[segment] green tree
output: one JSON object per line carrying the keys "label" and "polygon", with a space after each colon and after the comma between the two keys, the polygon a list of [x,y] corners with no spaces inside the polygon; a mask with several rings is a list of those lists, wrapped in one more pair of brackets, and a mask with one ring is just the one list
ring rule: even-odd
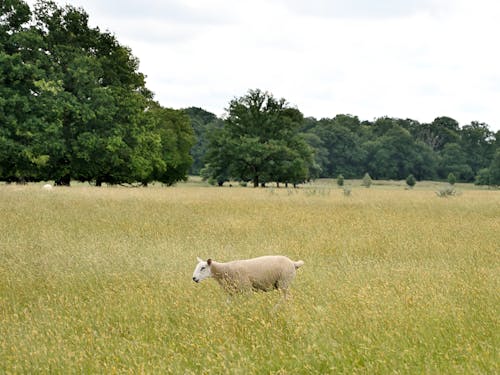
{"label": "green tree", "polygon": [[372,183],[372,179],[368,172],[364,174],[362,181],[362,186],[366,186],[364,187],[368,188],[370,187]]}
{"label": "green tree", "polygon": [[314,179],[322,176],[328,162],[328,150],[324,147],[324,143],[322,139],[316,134],[312,132],[301,133],[301,136],[313,151],[314,155],[314,160],[310,169],[310,178]]}
{"label": "green tree", "polygon": [[495,185],[499,186],[500,184],[500,148],[497,148],[495,155],[493,159],[489,168],[490,173],[490,177],[489,181],[490,185]]}
{"label": "green tree", "polygon": [[321,167],[321,177],[328,177],[333,178],[340,173],[348,178],[352,178],[360,175],[363,170],[363,163],[365,155],[361,146],[361,141],[358,132],[361,126],[358,118],[346,115],[339,115],[332,119],[323,119],[317,122],[310,132],[318,137],[322,141],[318,154],[322,158],[317,162]]}
{"label": "green tree", "polygon": [[138,72],[138,61],[128,48],[121,46],[110,33],[101,33],[98,28],[90,28],[88,24],[88,16],[83,10],[68,6],[60,9],[53,1],[39,1],[35,8],[36,19],[51,57],[51,68],[57,80],[62,82],[63,89],[57,98],[62,112],[60,119],[60,128],[63,147],[55,158],[54,178],[58,184],[68,184],[72,178],[87,180],[94,179],[96,183],[107,182],[113,183],[130,182],[145,173],[136,169],[144,165],[137,160],[136,150],[145,129],[141,123],[143,115],[151,95],[145,87],[144,76]]}
{"label": "green tree", "polygon": [[229,152],[229,147],[235,146],[234,144],[228,136],[228,132],[223,128],[216,127],[211,129],[207,134],[208,147],[204,159],[205,163],[203,168],[201,169],[200,174],[204,180],[208,180],[209,183],[221,186],[226,182],[230,180],[231,175],[229,170],[231,161],[230,156],[233,151]]}
{"label": "green tree", "polygon": [[[144,76],[138,71],[139,63],[128,48],[121,46],[113,35],[88,26],[88,16],[82,9],[69,6],[60,7],[53,1],[37,1],[33,14],[23,1],[9,0],[0,3],[2,14],[0,18],[0,110],[0,177],[11,181],[54,179],[59,184],[69,184],[71,179],[110,183],[149,182],[153,176],[169,183],[173,180],[185,178],[184,170],[190,159],[176,154],[174,150],[188,154],[192,139],[190,131],[181,129],[189,128],[187,117],[181,119],[172,111],[167,115],[172,121],[168,128],[173,131],[165,132],[158,118],[166,116],[153,116],[152,94],[145,86]],[[167,167],[168,177],[159,172]]]}
{"label": "green tree", "polygon": [[183,110],[189,117],[193,128],[196,141],[191,150],[190,153],[193,159],[193,163],[190,169],[189,173],[195,175],[199,175],[204,165],[204,157],[207,151],[208,145],[208,134],[212,131],[214,127],[222,127],[222,120],[218,119],[216,115],[198,107],[190,107]]}
{"label": "green tree", "polygon": [[52,135],[57,132],[57,118],[45,108],[52,100],[53,95],[60,90],[60,83],[47,80],[44,71],[48,59],[44,51],[43,40],[36,29],[28,24],[31,19],[31,12],[25,1],[10,0],[0,2],[0,168],[0,178],[9,181],[15,181],[19,182],[39,179],[43,178],[43,170],[47,168],[51,153],[57,152],[60,145],[57,141],[49,142]]}
{"label": "green tree", "polygon": [[442,178],[446,178],[452,172],[458,180],[465,181],[471,181],[474,176],[472,169],[467,163],[466,156],[461,146],[457,143],[447,143],[444,147],[440,154],[440,159],[438,169],[439,169],[439,173]]}
{"label": "green tree", "polygon": [[[183,111],[164,108],[157,104],[150,109],[155,115],[154,129],[153,134],[159,135],[159,153],[157,163],[152,173],[151,180],[155,180],[170,185],[178,181],[186,180],[188,171],[192,164],[193,160],[190,151],[196,141],[189,117]],[[145,151],[150,153],[152,149],[148,147]]]}
{"label": "green tree", "polygon": [[474,182],[475,185],[490,185],[490,172],[489,168],[483,168],[479,170]]}
{"label": "green tree", "polygon": [[493,133],[489,129],[487,124],[473,121],[471,124],[463,126],[460,133],[460,144],[465,156],[466,163],[471,167],[473,175],[476,175],[480,169],[488,167],[492,160],[495,152]]}
{"label": "green tree", "polygon": [[299,129],[304,117],[297,109],[289,107],[284,99],[277,100],[271,94],[257,90],[250,90],[245,96],[232,100],[229,105],[227,117],[222,128],[218,134],[217,141],[212,138],[207,155],[206,162],[209,168],[205,169],[205,173],[210,173],[211,178],[216,178],[223,171],[227,171],[223,175],[242,181],[252,181],[254,186],[271,181],[296,183],[304,181],[309,177],[309,168],[313,163],[313,152],[299,133]]}
{"label": "green tree", "polygon": [[412,175],[414,174],[411,174],[407,176],[406,180],[406,184],[411,188],[413,188],[415,186],[416,182],[416,180],[414,176]]}
{"label": "green tree", "polygon": [[448,175],[447,179],[449,184],[452,185],[453,185],[456,183],[456,179],[457,180],[455,175],[453,174],[455,173],[450,172]]}
{"label": "green tree", "polygon": [[[379,179],[404,179],[409,174],[413,172],[414,164],[417,154],[417,148],[415,143],[409,132],[395,123],[393,123],[382,136],[380,136],[374,140],[365,143],[365,147],[367,154],[366,166],[374,178]],[[385,118],[384,123],[389,122]]]}
{"label": "green tree", "polygon": [[438,154],[433,151],[429,146],[421,141],[415,140],[414,147],[412,155],[412,164],[411,171],[417,180],[425,180],[423,179],[431,180],[436,178],[437,174],[438,159]]}
{"label": "green tree", "polygon": [[337,177],[337,184],[340,188],[341,187],[344,185],[344,176],[341,174],[340,173]]}

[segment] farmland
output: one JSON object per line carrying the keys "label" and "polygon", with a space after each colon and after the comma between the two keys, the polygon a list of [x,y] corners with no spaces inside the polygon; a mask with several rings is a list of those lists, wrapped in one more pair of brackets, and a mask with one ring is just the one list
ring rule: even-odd
{"label": "farmland", "polygon": [[[211,188],[195,182],[168,188],[156,187],[140,188],[73,186],[44,191],[39,184],[22,186],[0,184],[0,373],[224,373],[247,374],[278,373],[499,373],[500,239],[500,191],[463,188],[460,195],[439,199],[432,184],[408,190],[394,183],[366,188],[354,186],[349,197],[332,184],[318,184],[296,189]],[[280,297],[277,292],[240,295],[227,304],[225,295],[213,279],[194,284],[190,278],[198,256],[223,261],[267,254],[282,254],[305,261],[291,288],[292,299],[273,310]]]}

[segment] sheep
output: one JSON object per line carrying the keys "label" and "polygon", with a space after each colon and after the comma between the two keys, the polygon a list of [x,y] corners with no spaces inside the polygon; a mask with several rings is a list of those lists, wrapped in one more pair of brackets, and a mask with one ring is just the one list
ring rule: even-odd
{"label": "sheep", "polygon": [[50,184],[44,184],[42,188],[45,190],[52,190],[53,188],[54,187]]}
{"label": "sheep", "polygon": [[284,256],[264,256],[255,258],[243,260],[237,260],[225,263],[219,262],[209,259],[205,261],[197,257],[198,263],[193,273],[192,280],[197,283],[207,278],[213,277],[220,285],[225,290],[231,295],[235,293],[252,290],[257,291],[270,291],[276,289],[281,290],[285,299],[288,299],[288,288],[296,274],[296,270],[305,263],[301,260],[295,262]]}

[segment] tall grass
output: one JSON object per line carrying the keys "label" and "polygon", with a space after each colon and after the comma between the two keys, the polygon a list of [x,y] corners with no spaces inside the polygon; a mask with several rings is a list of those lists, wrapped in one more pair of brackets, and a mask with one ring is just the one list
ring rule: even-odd
{"label": "tall grass", "polygon": [[[231,373],[235,374],[358,373],[499,373],[500,239],[500,192],[466,190],[461,196],[439,200],[433,190],[356,189],[348,198],[335,189],[328,194],[289,193],[288,189],[269,189],[187,187],[138,189],[75,187],[44,191],[38,186],[0,186],[0,373]],[[280,297],[279,292],[241,295],[228,304],[224,294],[212,279],[197,285],[190,280],[198,256],[222,261],[266,254],[283,254],[306,261],[292,286],[292,300],[273,310]]]}

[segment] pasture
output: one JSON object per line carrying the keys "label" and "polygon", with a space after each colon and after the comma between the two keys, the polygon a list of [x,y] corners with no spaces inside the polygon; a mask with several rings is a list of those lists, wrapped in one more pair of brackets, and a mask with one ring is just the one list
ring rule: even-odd
{"label": "pasture", "polygon": [[[500,374],[499,358],[500,338],[500,191],[464,189],[461,195],[447,198],[437,198],[433,187],[405,190],[399,186],[375,186],[369,189],[355,187],[349,197],[332,185],[318,185],[295,189],[213,188],[190,182],[170,188],[77,187],[43,190],[40,185],[16,186],[0,185],[0,373],[108,373],[241,374],[412,373]],[[280,254],[305,261],[291,287],[292,300],[273,310],[281,295],[275,292],[236,296],[230,304],[214,279],[195,284],[191,279],[197,256],[223,261],[268,254]]]}

